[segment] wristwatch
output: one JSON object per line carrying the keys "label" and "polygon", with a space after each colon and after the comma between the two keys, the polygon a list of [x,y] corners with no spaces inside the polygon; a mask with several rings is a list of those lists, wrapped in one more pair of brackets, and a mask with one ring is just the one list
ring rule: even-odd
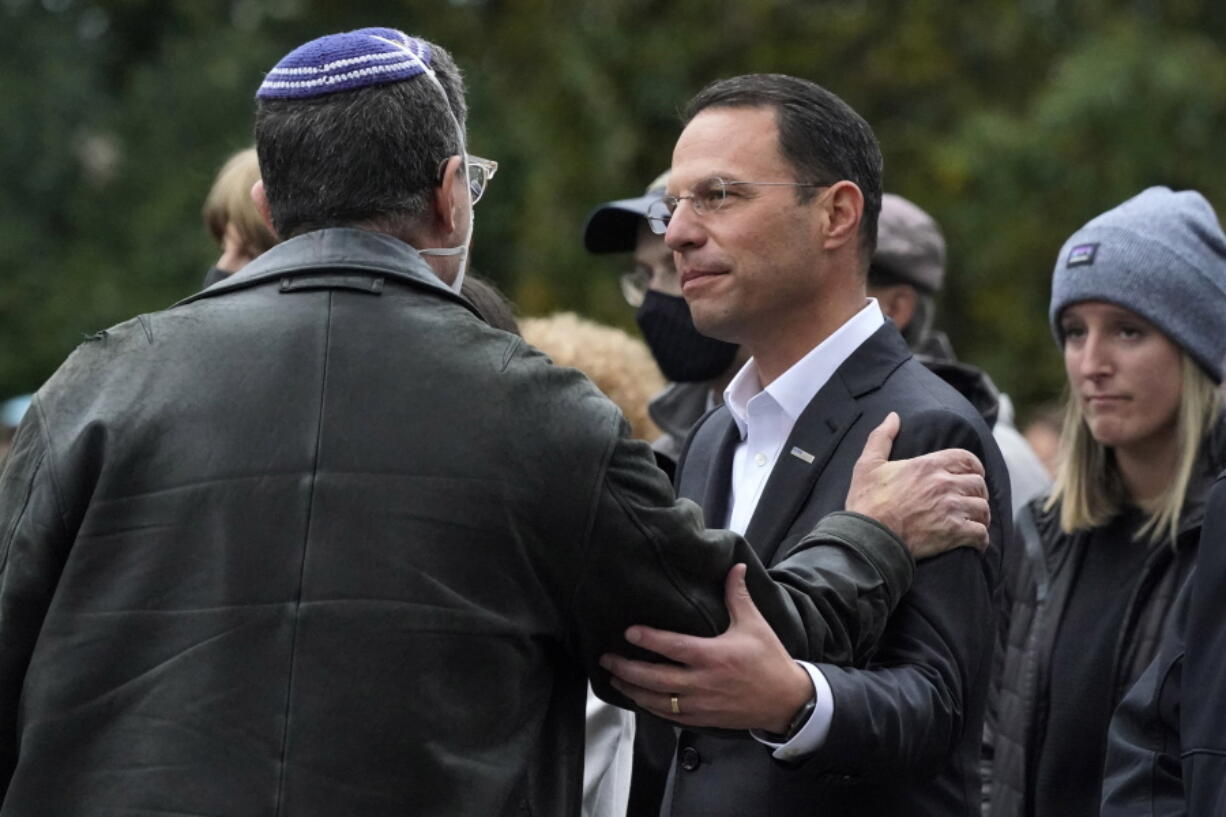
{"label": "wristwatch", "polygon": [[810,718],[816,708],[816,694],[813,694],[808,700],[795,714],[789,723],[786,732],[780,733],[764,732],[763,734],[773,743],[785,744],[792,740]]}

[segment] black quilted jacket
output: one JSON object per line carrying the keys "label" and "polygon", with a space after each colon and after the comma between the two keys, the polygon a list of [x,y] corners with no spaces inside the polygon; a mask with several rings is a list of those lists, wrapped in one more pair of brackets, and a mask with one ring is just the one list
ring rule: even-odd
{"label": "black quilted jacket", "polygon": [[[991,817],[1035,817],[1032,804],[1037,752],[1043,743],[1048,697],[1049,659],[1082,549],[1090,539],[1089,532],[1062,533],[1059,526],[1059,506],[1043,511],[1044,496],[1032,501],[1019,517],[1017,543],[1006,559],[1000,635],[984,735],[985,814]],[[1105,691],[1116,706],[1155,657],[1164,625],[1179,591],[1194,566],[1204,509],[1204,498],[1219,458],[1214,455],[1190,485],[1176,545],[1160,544],[1153,546],[1130,598],[1114,651],[1111,688]],[[1216,450],[1216,442],[1206,448]]]}

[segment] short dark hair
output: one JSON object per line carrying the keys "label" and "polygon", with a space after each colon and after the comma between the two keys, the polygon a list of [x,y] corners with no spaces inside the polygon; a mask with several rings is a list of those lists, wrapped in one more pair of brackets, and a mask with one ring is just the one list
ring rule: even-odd
{"label": "short dark hair", "polygon": [[[826,184],[845,179],[856,183],[865,198],[860,230],[866,261],[875,249],[882,192],[883,159],[877,139],[868,123],[837,95],[810,81],[783,74],[751,74],[716,81],[708,85],[687,104],[682,123],[687,124],[704,109],[715,107],[771,107],[775,108],[780,151],[794,169],[798,181],[815,184]],[[804,202],[817,194],[813,189],[798,188],[797,194]]]}
{"label": "short dark hair", "polygon": [[273,223],[282,239],[314,229],[368,222],[413,221],[427,213],[431,191],[439,182],[439,163],[461,151],[455,121],[464,129],[467,115],[462,77],[450,55],[439,46],[430,43],[431,65],[446,91],[451,114],[436,85],[425,76],[306,99],[258,100],[255,131],[258,156]]}

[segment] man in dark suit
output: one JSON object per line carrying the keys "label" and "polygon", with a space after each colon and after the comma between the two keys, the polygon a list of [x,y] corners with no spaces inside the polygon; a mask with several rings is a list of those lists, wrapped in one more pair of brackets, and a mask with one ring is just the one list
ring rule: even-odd
{"label": "man in dark suit", "polygon": [[984,554],[957,551],[922,564],[873,657],[852,667],[803,664],[786,659],[746,597],[734,604],[730,630],[711,640],[634,627],[628,637],[676,662],[657,666],[606,655],[620,689],[649,711],[686,725],[743,729],[753,723],[774,722],[777,734],[681,732],[662,812],[673,815],[972,815],[978,813],[977,753],[994,624],[992,614],[1002,544],[1010,524],[1008,476],[989,430],[974,407],[912,357],[904,341],[864,290],[881,198],[881,155],[869,125],[839,98],[810,82],[779,75],[754,75],[715,82],[692,100],[673,158],[669,194],[650,216],[676,255],[684,295],[700,331],[747,348],[753,357],[729,385],[725,402],[694,429],[679,466],[678,493],[702,503],[707,521],[742,533],[767,565],[784,558],[816,519],[843,506],[857,456],[873,426],[895,411],[902,427],[891,456],[904,457],[951,446],[968,448],[985,462],[991,512],[990,547]]}

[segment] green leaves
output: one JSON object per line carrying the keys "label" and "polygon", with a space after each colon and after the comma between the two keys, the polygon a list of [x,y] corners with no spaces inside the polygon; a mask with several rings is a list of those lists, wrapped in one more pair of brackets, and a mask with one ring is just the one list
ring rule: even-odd
{"label": "green leaves", "polygon": [[1221,146],[1226,120],[1226,5],[1205,0],[1166,3],[912,0],[869,2],[794,0],[453,0],[448,4],[298,0],[0,0],[0,79],[6,104],[0,107],[0,253],[5,269],[0,294],[0,396],[32,389],[56,367],[80,336],[191,293],[217,254],[200,225],[199,209],[214,174],[227,154],[250,142],[253,93],[265,70],[291,47],[324,33],[383,22],[446,44],[467,73],[472,150],[500,161],[500,173],[480,206],[473,266],[508,291],[528,314],[568,308],[630,328],[634,324],[615,282],[628,259],[590,257],[580,245],[586,213],[603,200],[637,194],[669,163],[684,102],[711,79],[754,71],[779,71],[809,77],[842,95],[874,125],[886,153],[886,188],[915,200],[942,223],[949,246],[950,267],[938,317],[964,359],[985,366],[1023,409],[1058,393],[1064,374],[1045,319],[1051,269],[1059,244],[1082,223],[1152,183],[1198,188],[1220,207],[1226,198]]}

